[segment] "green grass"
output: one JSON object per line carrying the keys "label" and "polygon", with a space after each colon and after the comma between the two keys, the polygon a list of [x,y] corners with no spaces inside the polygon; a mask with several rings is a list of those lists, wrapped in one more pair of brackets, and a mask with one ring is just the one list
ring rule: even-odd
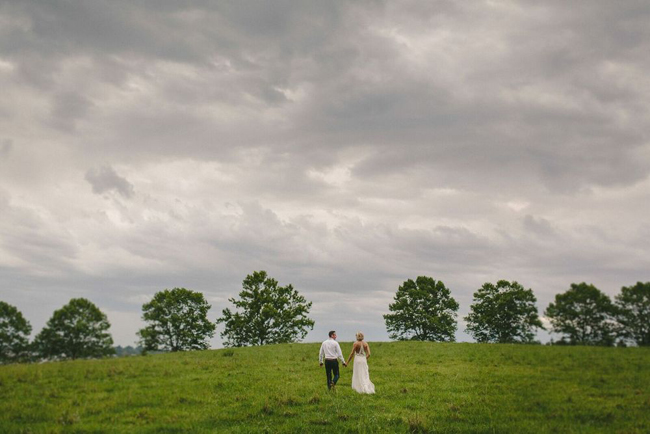
{"label": "green grass", "polygon": [[[591,432],[650,433],[650,348],[605,348],[397,342],[371,344],[370,374],[378,393],[362,397],[350,388],[352,370],[341,367],[342,377],[335,392],[327,392],[324,370],[317,363],[319,344],[296,344],[155,355],[115,359],[77,361],[0,367],[0,432],[146,432],[175,433],[189,432],[369,432],[453,432],[498,433]],[[344,354],[352,344],[343,343]]]}

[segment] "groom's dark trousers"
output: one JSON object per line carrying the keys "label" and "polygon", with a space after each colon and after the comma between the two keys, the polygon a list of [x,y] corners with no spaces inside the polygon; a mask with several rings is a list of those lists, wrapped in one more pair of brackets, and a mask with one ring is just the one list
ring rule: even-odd
{"label": "groom's dark trousers", "polygon": [[[326,372],[328,389],[331,388],[331,385],[335,385],[339,378],[339,364],[337,359],[325,359],[325,368]],[[332,372],[334,376],[332,380]]]}

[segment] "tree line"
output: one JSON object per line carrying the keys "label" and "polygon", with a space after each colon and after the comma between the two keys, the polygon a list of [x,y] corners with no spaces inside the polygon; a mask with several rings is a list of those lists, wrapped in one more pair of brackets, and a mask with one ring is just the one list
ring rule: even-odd
{"label": "tree line", "polygon": [[[605,346],[633,344],[640,346],[650,346],[650,282],[638,282],[632,286],[622,288],[613,301],[593,284],[572,283],[566,292],[555,295],[554,301],[549,304],[544,313],[550,324],[548,331],[561,335],[561,339],[549,343],[563,345],[598,345]],[[537,329],[546,330],[538,314],[535,295],[531,289],[526,289],[516,281],[501,280],[495,283],[486,283],[474,293],[470,313],[464,317],[467,333],[480,343],[534,343]],[[425,276],[420,276],[414,281],[410,279],[400,286],[389,309],[390,313],[384,316],[390,339],[405,340],[454,341],[457,328],[456,316],[459,306],[444,283]]]}
{"label": "tree line", "polygon": [[[224,323],[224,330],[221,334],[226,346],[258,345],[293,342],[303,339],[315,323],[308,315],[312,305],[290,285],[282,286],[264,271],[256,271],[246,277],[238,299],[229,299],[236,309],[224,309],[220,318],[213,322],[208,319],[209,304],[201,293],[183,288],[166,289],[155,294],[149,302],[142,304],[142,318],[147,325],[137,332],[138,344],[144,352],[201,350],[209,348],[209,340],[214,336],[217,324]],[[0,363],[107,357],[116,353],[109,330],[110,324],[106,316],[96,305],[84,298],[75,298],[54,313],[39,334],[30,342],[31,326],[18,309],[0,300]]]}
{"label": "tree line", "polygon": [[[208,318],[209,304],[201,293],[182,288],[166,289],[157,293],[142,308],[145,327],[136,332],[143,352],[200,350],[209,348],[209,339],[214,336],[217,324],[223,324],[224,330],[220,334],[226,347],[233,347],[293,342],[303,339],[315,323],[308,316],[312,305],[290,285],[282,286],[264,271],[256,271],[244,279],[239,297],[228,299],[233,306],[222,310],[222,316],[212,323]],[[638,282],[635,286],[623,287],[613,301],[595,286],[586,283],[572,284],[566,292],[558,294],[543,313],[550,323],[550,331],[563,337],[551,344],[609,346],[631,343],[641,346],[650,346],[650,282]],[[116,354],[107,317],[96,305],[84,298],[75,298],[54,313],[40,333],[30,342],[31,326],[18,309],[0,300],[0,363],[104,357]],[[466,331],[479,343],[535,343],[536,329],[546,329],[539,316],[533,291],[514,281],[501,280],[495,283],[486,283],[474,293],[470,313],[465,317]],[[443,282],[426,276],[419,276],[415,280],[409,279],[400,285],[384,319],[390,339],[448,342],[455,341],[459,305]]]}

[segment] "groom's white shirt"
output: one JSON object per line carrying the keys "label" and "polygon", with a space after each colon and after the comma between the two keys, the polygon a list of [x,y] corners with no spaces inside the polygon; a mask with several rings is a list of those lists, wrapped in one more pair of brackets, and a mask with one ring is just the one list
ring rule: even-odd
{"label": "groom's white shirt", "polygon": [[335,359],[339,358],[345,364],[345,360],[344,358],[339,344],[335,339],[329,338],[322,343],[320,350],[319,359],[319,363],[323,363],[325,359]]}

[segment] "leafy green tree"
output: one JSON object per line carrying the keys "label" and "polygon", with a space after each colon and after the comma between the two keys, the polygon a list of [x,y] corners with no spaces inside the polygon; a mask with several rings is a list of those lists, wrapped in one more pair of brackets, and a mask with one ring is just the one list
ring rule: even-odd
{"label": "leafy green tree", "polygon": [[239,294],[239,299],[232,298],[228,299],[239,311],[231,311],[228,307],[221,312],[223,316],[216,321],[225,325],[225,329],[221,334],[225,345],[238,347],[242,346],[271,344],[292,342],[304,338],[309,329],[313,329],[314,321],[307,317],[312,304],[297,292],[291,284],[284,286],[279,286],[277,281],[267,276],[266,271],[259,271],[247,276],[243,282],[243,289]]}
{"label": "leafy green tree", "polygon": [[28,338],[31,332],[32,328],[28,321],[24,318],[21,312],[15,307],[5,302],[0,301],[0,363],[8,363],[26,361],[29,357],[29,343]]}
{"label": "leafy green tree", "polygon": [[151,301],[143,305],[143,320],[149,324],[139,331],[140,343],[145,351],[175,351],[203,350],[209,348],[209,339],[214,336],[216,325],[208,320],[207,313],[211,307],[205,299],[202,293],[193,291],[183,288],[173,288],[175,289],[157,292]]}
{"label": "leafy green tree", "polygon": [[467,323],[466,331],[479,342],[504,343],[534,343],[536,328],[544,329],[538,314],[537,308],[535,304],[537,300],[531,289],[526,289],[516,281],[510,282],[503,280],[499,280],[496,285],[490,283],[486,283],[474,293],[474,302],[471,306],[471,312],[465,319]]}
{"label": "leafy green tree", "polygon": [[34,345],[39,355],[44,358],[59,358],[70,359],[103,357],[114,354],[113,341],[109,331],[110,325],[105,314],[93,303],[83,298],[76,298],[55,312],[46,325],[36,337]]}
{"label": "leafy green tree", "polygon": [[415,281],[409,279],[399,286],[393,303],[389,305],[390,314],[384,315],[387,330],[391,339],[402,340],[437,341],[455,342],[455,332],[457,328],[456,317],[459,305],[453,297],[442,281],[437,281],[430,277],[424,276],[418,276]]}
{"label": "leafy green tree", "polygon": [[650,282],[643,283],[638,281],[635,286],[627,287],[622,287],[620,294],[615,297],[617,308],[618,306],[617,319],[620,326],[620,335],[624,338],[634,341],[639,346],[650,346]]}
{"label": "leafy green tree", "polygon": [[616,325],[615,321],[616,309],[609,297],[593,285],[584,283],[570,285],[570,289],[561,294],[556,294],[554,303],[550,303],[545,312],[545,316],[550,320],[553,333],[563,334],[570,345],[599,345],[610,346],[614,344],[616,337]]}

